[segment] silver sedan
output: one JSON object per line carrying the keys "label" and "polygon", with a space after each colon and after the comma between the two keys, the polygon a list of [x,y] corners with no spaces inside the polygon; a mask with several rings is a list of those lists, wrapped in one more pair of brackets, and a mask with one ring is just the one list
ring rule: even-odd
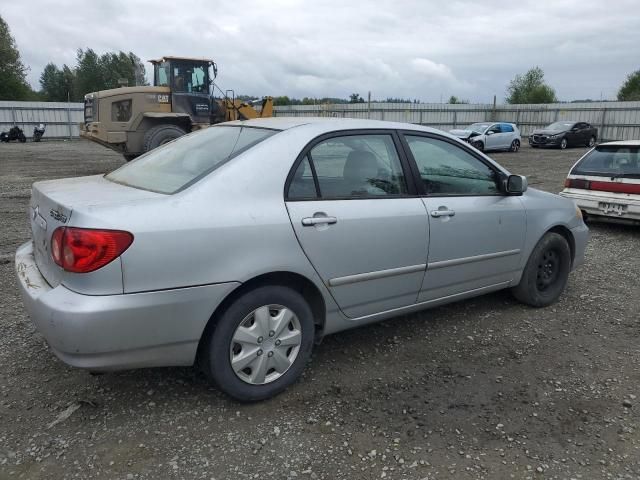
{"label": "silver sedan", "polygon": [[108,174],[34,183],[30,205],[32,239],[16,252],[16,268],[26,309],[55,354],[67,364],[95,371],[161,366],[198,365],[221,390],[242,401],[265,399],[283,390],[300,376],[314,344],[326,335],[418,310],[506,288],[525,304],[541,308],[556,301],[566,286],[570,271],[582,262],[589,231],[572,201],[527,187],[526,178],[513,175],[485,155],[449,134],[416,125],[348,119],[275,118],[222,124],[180,138]]}

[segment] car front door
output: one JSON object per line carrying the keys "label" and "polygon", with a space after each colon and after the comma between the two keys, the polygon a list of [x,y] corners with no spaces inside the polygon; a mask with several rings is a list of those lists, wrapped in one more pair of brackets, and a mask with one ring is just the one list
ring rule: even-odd
{"label": "car front door", "polygon": [[580,123],[577,125],[579,136],[579,140],[577,143],[584,146],[584,145],[588,145],[590,137],[590,125],[586,123]]}
{"label": "car front door", "polygon": [[575,123],[570,128],[566,135],[568,146],[574,146],[580,144],[581,140],[580,123]]}
{"label": "car front door", "polygon": [[500,126],[499,124],[494,124],[488,128],[485,134],[485,150],[494,150],[503,148],[502,142],[502,136]]}
{"label": "car front door", "polygon": [[426,268],[428,241],[428,220],[423,203],[416,195],[415,187],[407,179],[408,164],[398,148],[400,138],[393,131],[347,131],[321,137],[315,140],[302,152],[290,174],[286,191],[286,204],[295,233],[306,255],[345,315],[353,318],[414,304],[420,289]]}
{"label": "car front door", "polygon": [[522,202],[517,196],[508,196],[502,193],[498,183],[500,174],[494,166],[467,148],[459,146],[446,139],[431,135],[422,135],[406,132],[404,136],[405,148],[414,162],[421,181],[422,198],[430,218],[430,232],[428,264],[418,301],[422,302],[473,291],[506,286],[517,274],[520,267],[526,227],[526,217]]}

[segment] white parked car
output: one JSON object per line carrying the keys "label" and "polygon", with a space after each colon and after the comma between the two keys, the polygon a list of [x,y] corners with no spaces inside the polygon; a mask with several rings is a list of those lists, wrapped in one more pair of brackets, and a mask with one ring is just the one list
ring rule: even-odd
{"label": "white parked car", "polygon": [[565,182],[565,189],[559,194],[573,200],[586,216],[590,217],[611,218],[622,221],[640,222],[640,140],[610,142],[601,144],[591,150],[581,158],[571,169]]}
{"label": "white parked car", "polygon": [[480,151],[500,150],[517,152],[520,148],[521,144],[521,135],[517,126],[513,123],[497,122],[484,122],[480,123],[475,123],[463,129],[458,129],[450,130],[451,134],[469,143]]}

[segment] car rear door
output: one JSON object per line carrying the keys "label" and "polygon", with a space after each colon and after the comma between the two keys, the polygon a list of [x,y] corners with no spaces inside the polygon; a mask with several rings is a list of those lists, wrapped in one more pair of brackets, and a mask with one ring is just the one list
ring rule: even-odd
{"label": "car rear door", "polygon": [[405,131],[403,138],[405,147],[420,179],[421,196],[430,217],[430,232],[428,265],[418,301],[422,302],[472,291],[506,286],[517,274],[520,268],[526,228],[526,218],[523,205],[518,197],[503,195],[498,187],[498,172],[495,167],[471,150],[453,143],[448,139],[433,135]]}
{"label": "car rear door", "polygon": [[398,147],[399,141],[396,132],[383,130],[367,131],[352,130],[326,135],[314,140],[300,155],[289,176],[286,189],[286,204],[295,233],[306,255],[344,313],[349,317],[357,317],[414,304],[420,289],[426,266],[428,239],[428,221],[423,203],[415,194],[415,187],[409,180],[407,161]]}

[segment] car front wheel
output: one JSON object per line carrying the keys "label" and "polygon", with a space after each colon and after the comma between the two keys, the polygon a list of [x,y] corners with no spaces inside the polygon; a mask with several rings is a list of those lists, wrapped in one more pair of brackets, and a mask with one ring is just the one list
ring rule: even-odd
{"label": "car front wheel", "polygon": [[568,142],[566,138],[562,138],[562,139],[559,145],[560,149],[564,150],[565,149],[568,147]]}
{"label": "car front wheel", "polygon": [[544,307],[556,302],[566,287],[571,267],[571,251],[567,241],[563,236],[557,233],[550,232],[545,234],[532,251],[524,270],[519,284],[511,290],[519,301],[534,307]]}
{"label": "car front wheel", "polygon": [[304,298],[297,292],[289,288],[280,286],[264,286],[245,293],[235,300],[222,314],[209,337],[200,362],[204,364],[205,372],[218,388],[237,400],[246,402],[266,399],[279,393],[295,382],[302,372],[311,354],[314,336],[314,324],[313,313]]}
{"label": "car front wheel", "polygon": [[472,142],[472,146],[479,150],[480,151],[484,151],[484,143],[480,141],[476,142]]}

